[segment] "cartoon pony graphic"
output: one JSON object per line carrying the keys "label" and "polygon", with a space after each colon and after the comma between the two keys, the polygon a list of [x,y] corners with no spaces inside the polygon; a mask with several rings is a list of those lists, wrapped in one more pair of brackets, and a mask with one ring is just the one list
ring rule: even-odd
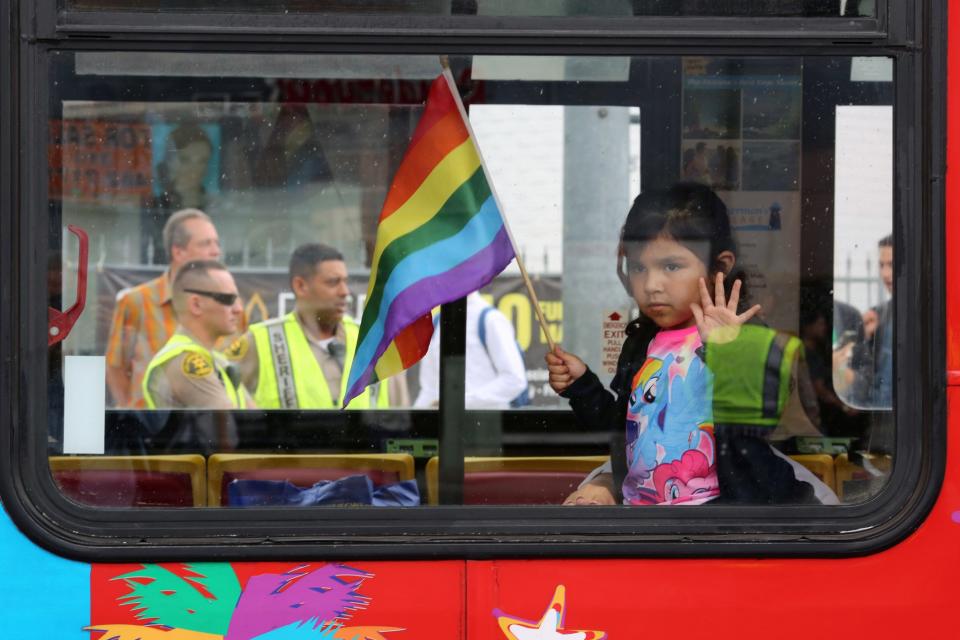
{"label": "cartoon pony graphic", "polygon": [[653,483],[656,489],[656,498],[658,503],[678,504],[683,503],[692,503],[716,496],[719,491],[716,474],[713,467],[714,455],[713,447],[714,443],[712,436],[703,429],[696,449],[691,449],[684,452],[679,460],[658,465],[653,473]]}
{"label": "cartoon pony graphic", "polygon": [[662,358],[650,356],[634,377],[627,413],[627,452],[629,471],[623,488],[626,501],[632,504],[651,504],[702,501],[718,495],[712,422],[712,377],[703,360],[695,353],[690,340],[681,349],[664,354]]}

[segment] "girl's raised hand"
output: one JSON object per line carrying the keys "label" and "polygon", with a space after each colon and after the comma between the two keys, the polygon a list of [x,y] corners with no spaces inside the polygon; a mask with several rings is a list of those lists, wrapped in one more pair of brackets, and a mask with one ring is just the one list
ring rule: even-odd
{"label": "girl's raised hand", "polygon": [[715,343],[722,343],[729,342],[735,339],[739,333],[739,326],[749,320],[761,310],[761,305],[755,305],[743,313],[738,315],[737,310],[741,286],[741,280],[736,280],[732,288],[729,301],[727,302],[723,284],[724,277],[722,273],[718,272],[716,277],[714,298],[711,299],[704,277],[699,279],[699,285],[701,300],[700,304],[692,303],[691,307],[702,342],[707,345],[708,339]]}

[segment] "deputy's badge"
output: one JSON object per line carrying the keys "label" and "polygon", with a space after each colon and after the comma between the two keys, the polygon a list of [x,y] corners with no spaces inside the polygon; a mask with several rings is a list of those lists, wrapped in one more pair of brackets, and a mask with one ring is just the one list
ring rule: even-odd
{"label": "deputy's badge", "polygon": [[233,340],[223,353],[230,361],[238,361],[244,358],[248,351],[249,347],[249,343],[246,336],[239,336]]}
{"label": "deputy's badge", "polygon": [[182,362],[182,372],[187,376],[193,378],[202,378],[211,374],[213,370],[212,362],[202,354],[196,353],[188,353]]}

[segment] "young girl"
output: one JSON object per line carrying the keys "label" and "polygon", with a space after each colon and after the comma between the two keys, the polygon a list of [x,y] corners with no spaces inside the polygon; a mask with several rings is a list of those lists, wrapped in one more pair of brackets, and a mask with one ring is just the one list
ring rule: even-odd
{"label": "young girl", "polygon": [[616,504],[620,495],[626,504],[698,504],[713,500],[763,503],[816,501],[811,475],[771,448],[765,440],[789,400],[791,368],[800,354],[798,342],[749,321],[761,310],[759,305],[741,310],[741,280],[730,275],[736,264],[735,247],[725,205],[707,186],[682,183],[665,192],[643,193],[635,200],[622,230],[617,273],[641,312],[629,326],[612,385],[616,400],[579,358],[560,349],[547,355],[550,385],[568,400],[580,420],[594,430],[607,430],[612,425],[625,425],[626,442],[614,445],[612,459],[568,498],[566,504]]}

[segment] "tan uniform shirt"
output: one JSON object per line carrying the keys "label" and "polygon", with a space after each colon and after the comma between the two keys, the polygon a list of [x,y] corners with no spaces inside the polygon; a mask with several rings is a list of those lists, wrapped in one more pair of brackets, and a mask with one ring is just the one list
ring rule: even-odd
{"label": "tan uniform shirt", "polygon": [[[225,353],[228,359],[239,367],[240,377],[244,386],[252,392],[256,391],[259,380],[259,371],[260,365],[254,337],[251,332],[248,332],[229,346]],[[312,352],[322,370],[330,392],[339,399],[343,369],[348,363],[341,364],[329,353],[327,341],[316,340],[306,330],[298,314],[296,314],[297,321],[303,331]],[[405,375],[399,374],[388,379],[391,407],[403,407],[410,406],[410,396],[406,381]],[[334,338],[342,344],[346,344],[346,333],[342,323],[337,326]]]}
{"label": "tan uniform shirt", "polygon": [[[148,388],[157,408],[182,409],[234,409],[224,384],[220,378],[220,374],[206,356],[193,352],[184,352],[171,359],[155,371],[148,382]],[[253,406],[252,400],[244,388],[238,387],[238,393],[244,393],[248,408]],[[180,327],[177,332],[188,334]]]}
{"label": "tan uniform shirt", "polygon": [[[177,323],[172,303],[172,286],[169,279],[169,272],[165,273],[156,278],[119,294],[111,323],[106,354],[107,366],[123,368],[130,377],[130,407],[145,408],[146,404],[142,394],[142,379],[153,356],[166,344],[177,328]],[[218,341],[217,347],[221,348],[231,342],[231,336]],[[246,313],[241,318],[240,332],[245,331],[247,326]]]}

